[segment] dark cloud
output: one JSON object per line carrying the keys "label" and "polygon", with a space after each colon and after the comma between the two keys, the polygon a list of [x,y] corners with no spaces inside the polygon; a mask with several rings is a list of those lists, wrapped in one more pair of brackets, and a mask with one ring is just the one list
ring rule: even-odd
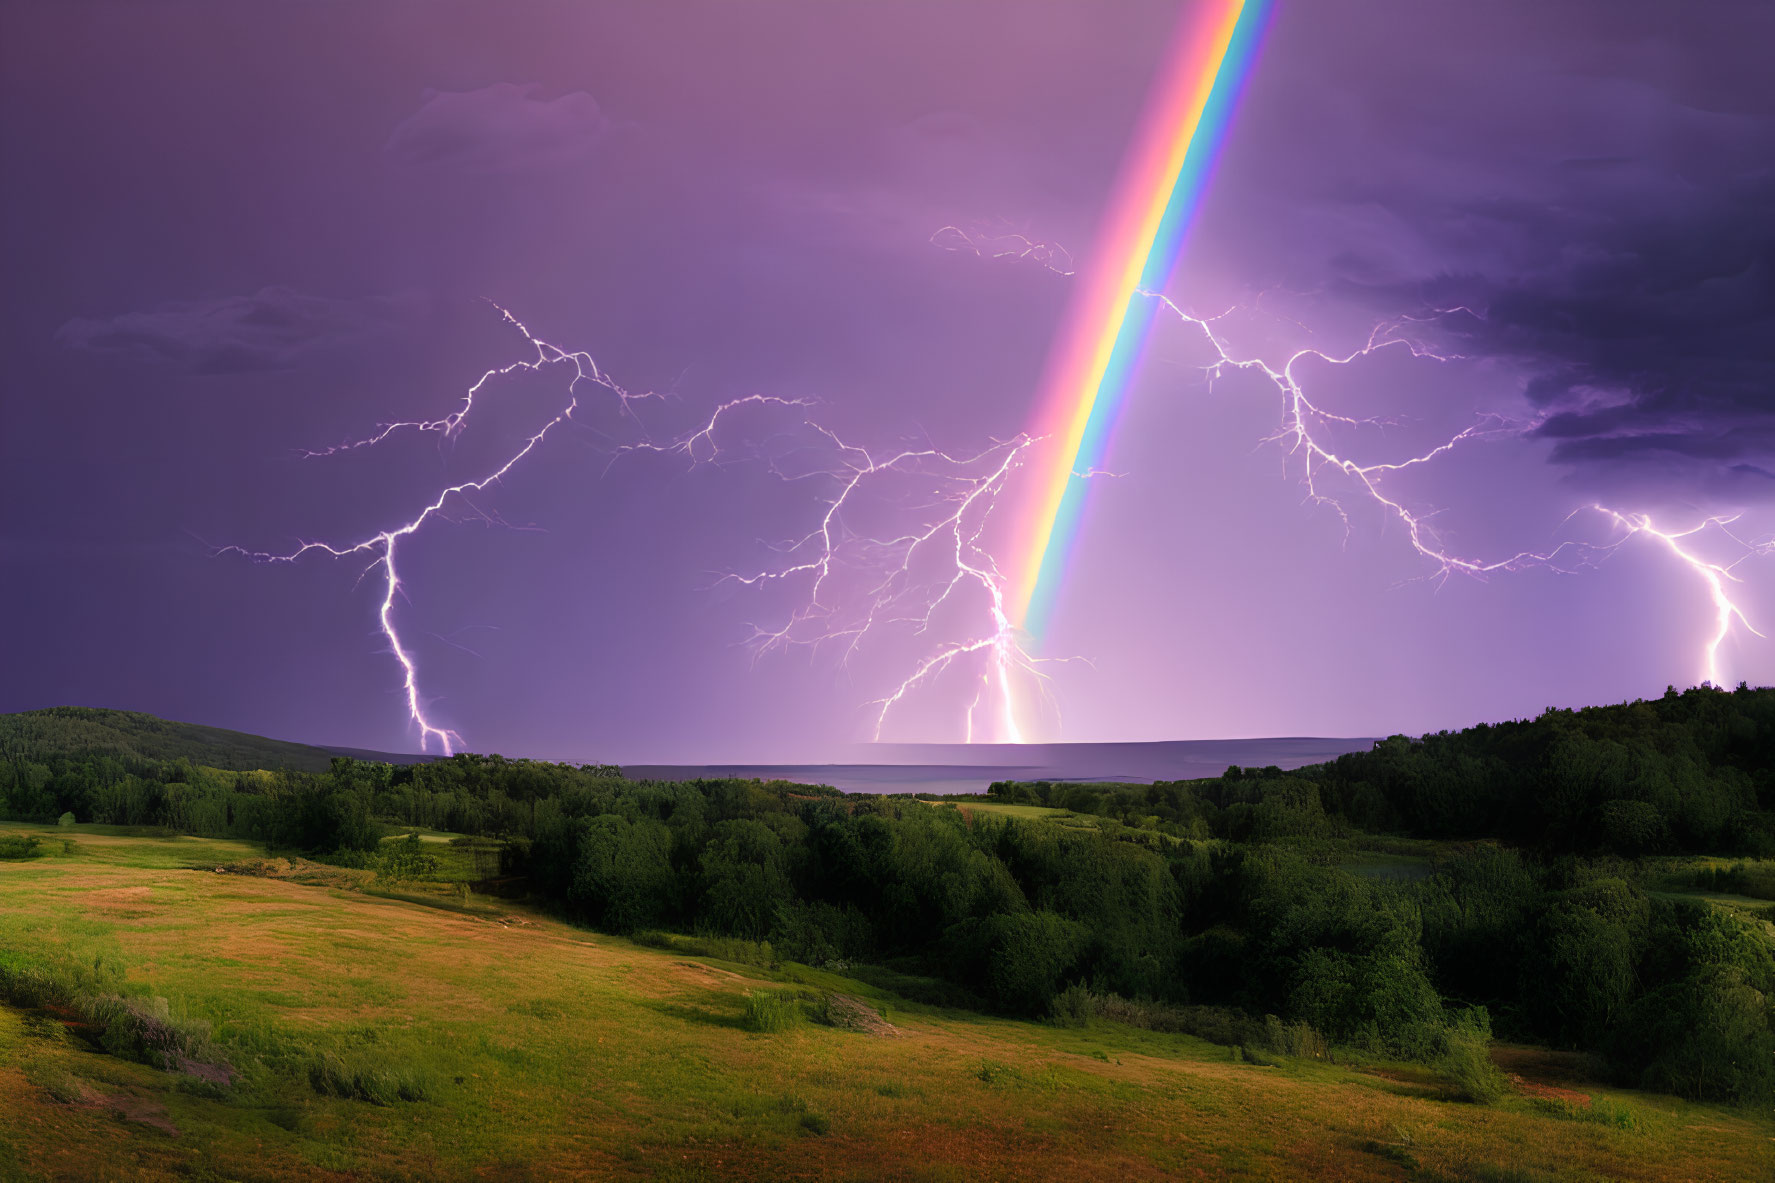
{"label": "dark cloud", "polygon": [[1713,489],[1766,473],[1775,457],[1775,181],[1764,176],[1653,214],[1611,206],[1520,208],[1492,213],[1500,236],[1513,236],[1546,262],[1526,274],[1449,276],[1425,285],[1430,302],[1466,304],[1481,315],[1451,321],[1473,353],[1513,360],[1529,374],[1524,394],[1543,416],[1535,434],[1554,443],[1552,458],[1560,464],[1661,469]]}
{"label": "dark cloud", "polygon": [[281,287],[266,287],[251,295],[169,303],[155,309],[102,318],[74,318],[62,326],[55,338],[63,347],[169,366],[201,375],[286,370],[308,355],[384,335],[405,318],[400,302],[382,298],[330,298],[306,295]]}
{"label": "dark cloud", "polygon": [[540,86],[499,83],[478,90],[463,92],[426,91],[423,105],[394,129],[383,151],[388,159],[405,168],[472,174],[488,174],[544,170],[586,160],[606,134],[609,122],[592,96],[578,90],[547,100],[535,97]]}

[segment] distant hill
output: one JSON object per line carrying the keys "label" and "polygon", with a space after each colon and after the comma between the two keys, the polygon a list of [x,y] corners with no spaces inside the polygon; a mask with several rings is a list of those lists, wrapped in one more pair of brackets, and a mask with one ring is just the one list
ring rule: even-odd
{"label": "distant hill", "polygon": [[[335,752],[321,747],[278,740],[220,728],[166,720],[146,713],[79,707],[56,707],[0,716],[0,753],[24,749],[39,758],[43,755],[129,755],[158,760],[188,759],[195,764],[230,770],[279,769],[325,772]],[[386,756],[389,760],[404,760],[408,757]]]}

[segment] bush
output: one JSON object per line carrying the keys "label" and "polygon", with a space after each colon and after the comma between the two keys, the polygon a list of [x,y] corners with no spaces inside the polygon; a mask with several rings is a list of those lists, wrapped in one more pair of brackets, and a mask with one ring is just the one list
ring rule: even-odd
{"label": "bush", "polygon": [[337,1056],[329,1052],[310,1062],[308,1070],[309,1085],[317,1094],[361,1101],[380,1106],[388,1106],[398,1102],[419,1102],[429,1100],[431,1095],[429,1083],[422,1075],[407,1071],[382,1068],[351,1068]]}
{"label": "bush", "polygon": [[210,1041],[210,1027],[206,1022],[174,1020],[166,998],[126,998],[115,995],[79,998],[75,1008],[83,1020],[102,1031],[100,1043],[108,1053],[166,1070],[187,1073],[223,1086],[233,1082],[236,1073]]}
{"label": "bush", "polygon": [[437,874],[440,861],[426,850],[416,831],[399,841],[384,843],[381,849],[368,863],[376,868],[378,880],[398,881],[429,879]]}
{"label": "bush", "polygon": [[0,963],[0,999],[20,1008],[33,1009],[65,1000],[65,993],[61,984],[49,973],[40,967],[11,965]]}
{"label": "bush", "polygon": [[802,1017],[801,1009],[795,1000],[777,992],[761,990],[747,993],[743,1023],[747,1030],[760,1033],[777,1033],[798,1025]]}
{"label": "bush", "polygon": [[758,942],[737,938],[703,935],[691,936],[656,930],[640,930],[629,935],[630,941],[642,946],[772,969],[780,968],[780,963],[770,942]]}
{"label": "bush", "polygon": [[125,997],[117,993],[123,977],[120,965],[99,955],[86,962],[65,956],[39,963],[0,962],[0,1000],[28,1010],[52,1006],[71,1010],[83,1024],[92,1029],[100,1046],[111,1054],[166,1070],[190,1074],[224,1088],[233,1082],[237,1073],[211,1042],[208,1023],[175,1019],[165,998]]}
{"label": "bush", "polygon": [[1093,1017],[1157,1032],[1186,1034],[1228,1047],[1253,1046],[1286,1054],[1322,1059],[1329,1053],[1325,1038],[1306,1023],[1284,1024],[1270,1015],[1262,1022],[1229,1008],[1197,1005],[1185,1006],[1124,998],[1112,993],[1099,993],[1077,983],[1056,995],[1050,1009],[1050,1021],[1060,1026],[1083,1026]]}
{"label": "bush", "polygon": [[75,815],[71,811],[62,813],[58,819],[58,826],[62,828],[72,828],[76,823]]}
{"label": "bush", "polygon": [[1263,1022],[1262,1046],[1266,1051],[1299,1058],[1326,1059],[1330,1051],[1325,1038],[1305,1021],[1285,1024],[1275,1015],[1265,1015]]}
{"label": "bush", "polygon": [[1100,1013],[1097,999],[1085,985],[1076,982],[1056,995],[1050,1004],[1049,1018],[1054,1025],[1064,1027],[1083,1027]]}
{"label": "bush", "polygon": [[1435,1065],[1442,1078],[1451,1085],[1462,1099],[1479,1104],[1489,1104],[1501,1098],[1507,1090],[1507,1082],[1490,1058],[1488,1041],[1478,1033],[1468,1030],[1450,1031],[1447,1041],[1447,1048]]}
{"label": "bush", "polygon": [[41,842],[38,837],[27,835],[2,835],[0,839],[0,859],[18,860],[35,858],[41,855]]}
{"label": "bush", "polygon": [[1603,1097],[1595,1097],[1583,1116],[1585,1120],[1627,1132],[1637,1132],[1641,1127],[1641,1122],[1636,1113],[1626,1106]]}

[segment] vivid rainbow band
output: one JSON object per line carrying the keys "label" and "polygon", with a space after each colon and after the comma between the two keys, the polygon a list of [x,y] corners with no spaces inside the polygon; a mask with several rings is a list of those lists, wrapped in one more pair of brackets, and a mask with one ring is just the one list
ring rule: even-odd
{"label": "vivid rainbow band", "polygon": [[1177,37],[1124,166],[1097,242],[1050,358],[1032,435],[1045,438],[1036,449],[1032,492],[1015,528],[1007,581],[1009,617],[1038,638],[1048,622],[1086,502],[1086,475],[1101,465],[1158,303],[1154,296],[1168,281],[1257,51],[1272,0],[1196,0],[1180,19]]}

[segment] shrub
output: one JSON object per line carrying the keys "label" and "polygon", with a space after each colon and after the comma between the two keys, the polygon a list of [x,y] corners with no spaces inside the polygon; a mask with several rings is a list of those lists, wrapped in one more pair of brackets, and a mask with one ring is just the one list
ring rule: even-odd
{"label": "shrub", "polygon": [[647,947],[669,950],[683,954],[711,958],[776,970],[781,964],[769,941],[757,942],[744,939],[706,935],[691,936],[656,930],[642,930],[629,934],[629,939],[636,944]]}
{"label": "shrub", "polygon": [[1284,1024],[1270,1015],[1261,1022],[1230,1008],[1200,1005],[1182,1006],[1159,1002],[1128,999],[1112,993],[1099,993],[1077,983],[1056,995],[1050,1007],[1050,1021],[1061,1026],[1081,1026],[1094,1017],[1163,1033],[1183,1033],[1231,1048],[1246,1045],[1294,1056],[1325,1058],[1330,1052],[1324,1037],[1307,1023]]}
{"label": "shrub", "polygon": [[410,1071],[382,1068],[352,1068],[330,1051],[310,1062],[308,1076],[311,1087],[317,1094],[361,1101],[380,1106],[388,1106],[398,1102],[417,1102],[430,1100],[431,1086],[422,1075]]}
{"label": "shrub", "polygon": [[58,826],[62,828],[72,828],[76,823],[75,815],[70,811],[62,813],[58,819]]}
{"label": "shrub", "polygon": [[383,844],[382,848],[369,862],[376,868],[378,880],[400,881],[432,878],[437,874],[439,863],[436,857],[426,852],[417,832],[412,832],[403,840]]}
{"label": "shrub", "polygon": [[1477,1032],[1466,1029],[1455,1029],[1448,1034],[1446,1051],[1438,1059],[1435,1066],[1443,1079],[1453,1087],[1462,1099],[1479,1104],[1489,1104],[1503,1096],[1507,1088],[1506,1080],[1490,1058],[1487,1040]]}
{"label": "shrub", "polygon": [[101,1031],[100,1043],[108,1053],[166,1070],[187,1073],[223,1086],[232,1083],[236,1073],[210,1041],[210,1027],[206,1022],[174,1020],[166,998],[126,998],[115,995],[78,998],[75,1008],[83,1020]]}
{"label": "shrub", "polygon": [[747,1030],[760,1033],[774,1033],[786,1030],[798,1024],[802,1016],[801,1011],[796,1001],[778,992],[760,990],[747,993],[743,1024]]}
{"label": "shrub", "polygon": [[35,858],[41,855],[41,841],[38,837],[29,835],[2,835],[0,839],[0,859],[18,860]]}
{"label": "shrub", "polygon": [[1627,1132],[1637,1132],[1641,1127],[1640,1119],[1634,1111],[1626,1106],[1603,1097],[1595,1097],[1583,1116],[1585,1120]]}
{"label": "shrub", "polygon": [[1082,1027],[1099,1014],[1098,1000],[1087,987],[1080,983],[1075,983],[1056,995],[1050,1004],[1049,1020],[1057,1026],[1068,1027]]}
{"label": "shrub", "polygon": [[1265,1015],[1263,1022],[1262,1046],[1265,1050],[1297,1058],[1326,1059],[1329,1051],[1325,1038],[1305,1021],[1285,1024],[1275,1015]]}
{"label": "shrub", "polygon": [[60,984],[47,972],[40,967],[11,965],[0,963],[0,999],[18,1007],[29,1009],[40,1007],[63,1000],[65,996]]}

